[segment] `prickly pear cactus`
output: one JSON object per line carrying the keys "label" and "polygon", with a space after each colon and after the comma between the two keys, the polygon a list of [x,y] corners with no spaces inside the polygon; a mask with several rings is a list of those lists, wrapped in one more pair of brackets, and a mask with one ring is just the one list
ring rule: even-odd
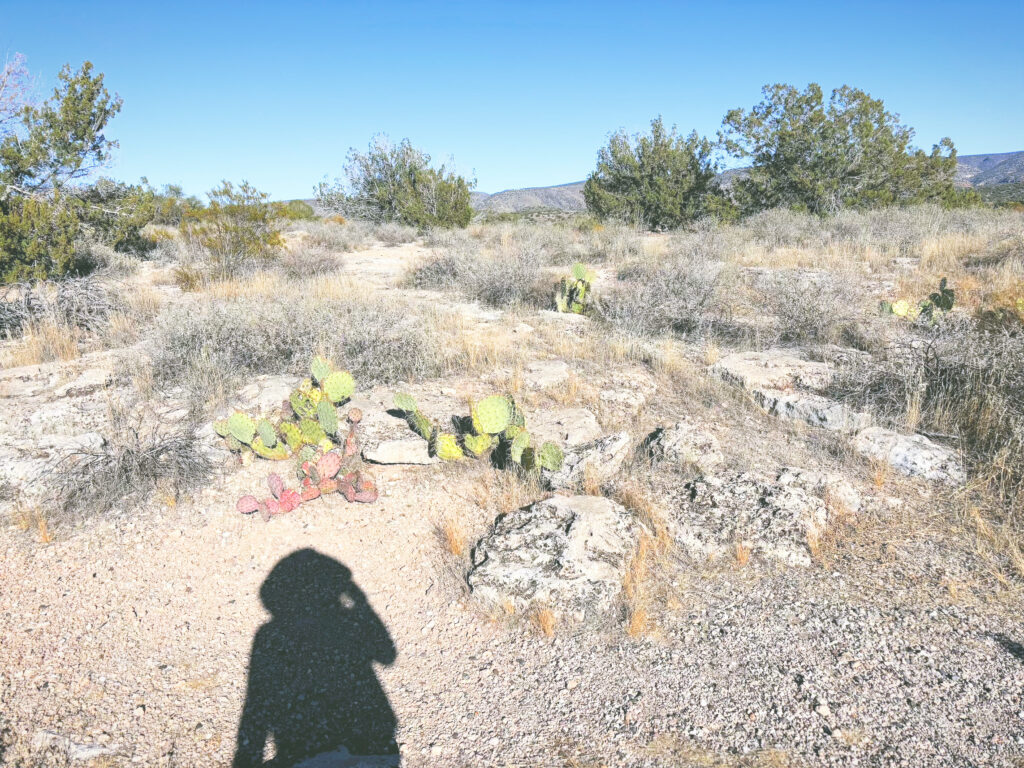
{"label": "prickly pear cactus", "polygon": [[511,440],[509,444],[509,457],[516,463],[521,464],[523,451],[528,448],[530,443],[530,435],[525,429],[517,428],[519,430]]}
{"label": "prickly pear cactus", "polygon": [[235,412],[227,419],[229,435],[239,442],[246,445],[251,444],[256,432],[256,425],[247,415],[241,412]]}
{"label": "prickly pear cactus", "polygon": [[284,444],[279,443],[272,447],[266,445],[263,441],[261,437],[257,435],[253,440],[251,447],[253,452],[260,457],[269,460],[284,460],[288,458],[290,454],[288,447]]}
{"label": "prickly pear cactus", "polygon": [[339,425],[336,408],[329,400],[322,400],[317,407],[317,420],[324,432],[328,435],[337,435]]}
{"label": "prickly pear cactus", "polygon": [[482,455],[494,445],[494,438],[488,434],[480,435],[464,435],[463,442],[466,450],[474,456],[478,457]]}
{"label": "prickly pear cactus", "polygon": [[291,394],[289,398],[289,403],[296,417],[302,419],[314,417],[317,408],[308,395],[304,393],[299,389],[295,389]]}
{"label": "prickly pear cactus", "polygon": [[586,314],[589,309],[589,302],[592,284],[597,275],[581,263],[577,262],[572,268],[570,276],[561,278],[556,286],[554,299],[556,311],[565,313]]}
{"label": "prickly pear cactus", "polygon": [[455,435],[447,433],[437,433],[431,443],[431,453],[444,461],[452,461],[462,459],[465,455],[459,444]]}
{"label": "prickly pear cactus", "polygon": [[256,422],[256,428],[257,434],[265,446],[273,448],[276,445],[278,440],[276,431],[271,423],[268,419],[262,418]]}
{"label": "prickly pear cactus", "polygon": [[317,383],[322,385],[324,381],[330,374],[333,370],[333,366],[327,359],[322,356],[317,356],[312,360],[310,369],[313,379]]}
{"label": "prickly pear cactus", "polygon": [[354,394],[355,388],[355,382],[351,374],[345,371],[334,371],[325,378],[322,385],[324,394],[330,402],[336,405],[349,399]]}
{"label": "prickly pear cactus", "polygon": [[556,472],[561,469],[564,459],[564,455],[561,449],[553,443],[549,441],[543,443],[536,457],[537,464],[542,468],[552,472]]}
{"label": "prickly pear cactus", "polygon": [[473,425],[478,434],[485,434],[492,435],[501,433],[509,426],[513,413],[513,406],[509,398],[495,394],[478,402],[472,409]]}
{"label": "prickly pear cactus", "polygon": [[396,409],[397,409],[406,413],[414,413],[418,411],[418,408],[415,399],[406,393],[396,393],[393,398]]}

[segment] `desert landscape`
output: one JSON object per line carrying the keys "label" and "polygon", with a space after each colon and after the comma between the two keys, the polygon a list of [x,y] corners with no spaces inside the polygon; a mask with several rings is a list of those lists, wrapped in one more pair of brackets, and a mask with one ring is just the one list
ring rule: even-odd
{"label": "desert landscape", "polygon": [[[122,107],[91,64],[64,68],[52,98],[31,98],[24,59],[11,58],[0,81],[0,766],[541,767],[1024,766],[1024,220],[1022,152],[958,156],[951,142],[916,151],[911,131],[862,90],[765,86],[758,106],[728,112],[716,142],[651,121],[649,131],[612,133],[586,182],[486,193],[410,144],[378,137],[350,155],[341,181],[319,183],[311,198],[280,199],[246,182],[223,182],[202,199],[174,185],[127,184],[101,173],[114,147],[102,130]],[[713,153],[736,152],[740,167],[721,167]],[[800,127],[778,131],[772,109]]]}

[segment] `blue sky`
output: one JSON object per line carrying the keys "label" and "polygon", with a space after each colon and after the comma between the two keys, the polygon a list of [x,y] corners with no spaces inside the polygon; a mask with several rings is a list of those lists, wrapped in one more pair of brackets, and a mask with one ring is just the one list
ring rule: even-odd
{"label": "blue sky", "polygon": [[727,108],[754,105],[764,83],[820,84],[827,90],[845,83],[868,90],[917,130],[917,144],[926,147],[948,134],[963,154],[1024,150],[1024,2],[831,3],[477,2],[470,3],[348,2],[34,2],[0,0],[0,56],[20,51],[47,93],[62,63],[92,60],[125,104],[107,133],[121,143],[109,175],[132,181],[145,174],[154,184],[181,183],[191,193],[203,193],[222,179],[250,181],[278,198],[307,197],[318,180],[339,175],[349,146],[364,148],[375,133],[404,138],[476,179],[482,191],[568,182],[583,179],[594,165],[596,151],[613,129],[641,130],[658,114],[683,129],[714,135]]}

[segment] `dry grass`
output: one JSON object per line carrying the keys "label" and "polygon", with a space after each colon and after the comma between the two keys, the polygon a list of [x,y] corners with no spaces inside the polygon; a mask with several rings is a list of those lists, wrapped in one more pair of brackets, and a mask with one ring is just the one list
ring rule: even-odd
{"label": "dry grass", "polygon": [[735,544],[735,555],[736,563],[739,568],[743,568],[748,564],[751,552],[750,546],[744,542],[737,541]]}
{"label": "dry grass", "polygon": [[668,768],[791,768],[802,763],[795,762],[784,750],[768,749],[742,755],[707,750],[671,734],[663,734],[655,737],[647,747],[647,752],[658,760],[658,765]]}
{"label": "dry grass", "polygon": [[3,360],[3,367],[19,367],[57,361],[67,361],[75,359],[81,354],[79,344],[83,333],[77,327],[50,321],[40,321],[28,324],[24,330],[24,336],[15,343],[5,354]]}
{"label": "dry grass", "polygon": [[545,637],[549,638],[554,636],[557,622],[557,618],[554,612],[549,608],[542,606],[537,606],[530,612],[530,623]]}
{"label": "dry grass", "polygon": [[447,553],[458,558],[464,558],[468,551],[468,532],[463,521],[451,515],[445,515],[437,525],[436,532],[439,540]]}

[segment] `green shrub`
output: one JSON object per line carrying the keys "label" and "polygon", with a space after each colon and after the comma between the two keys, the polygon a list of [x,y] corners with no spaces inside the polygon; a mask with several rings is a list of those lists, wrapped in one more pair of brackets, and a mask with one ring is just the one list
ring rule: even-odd
{"label": "green shrub", "polygon": [[[16,128],[6,127],[0,138],[0,279],[6,282],[63,276],[76,268],[74,241],[84,230],[95,228],[98,211],[88,195],[79,197],[75,185],[107,160],[115,143],[106,139],[102,131],[109,120],[120,110],[121,101],[103,88],[103,74],[92,75],[92,63],[86,62],[74,74],[66,64],[59,75],[59,84],[51,98],[39,106],[20,105],[20,125]],[[123,229],[120,237],[126,237],[128,230]]]}
{"label": "green shrub", "polygon": [[734,108],[724,117],[722,144],[732,154],[751,163],[748,173],[737,179],[732,190],[745,210],[785,207],[817,213],[833,213],[847,207],[861,208],[932,201],[950,205],[975,203],[978,196],[958,191],[953,186],[957,155],[951,139],[945,138],[928,153],[911,146],[914,130],[898,122],[898,116],[886,110],[882,101],[847,85],[833,91],[826,106],[820,85],[812,83],[803,91],[782,83],[762,88],[764,99],[749,111]]}
{"label": "green shrub", "polygon": [[318,218],[312,206],[302,200],[292,200],[285,203],[278,203],[276,207],[278,215],[282,218],[290,221],[315,220]]}
{"label": "green shrub", "polygon": [[632,137],[621,131],[612,135],[607,146],[599,150],[597,167],[589,176],[584,186],[584,197],[588,210],[600,219],[612,218],[656,230],[673,228],[708,215],[723,212],[729,207],[716,182],[717,165],[711,160],[714,145],[694,132],[685,137],[678,135],[675,128],[667,131],[660,117],[652,121],[650,134],[638,134]]}
{"label": "green shrub", "polygon": [[75,268],[75,242],[81,223],[71,207],[28,197],[12,197],[0,201],[0,281],[8,283],[31,279],[44,279],[66,275]]}
{"label": "green shrub", "polygon": [[182,225],[183,234],[194,239],[209,252],[214,267],[223,275],[233,274],[240,268],[255,261],[265,261],[278,255],[283,244],[278,228],[275,207],[267,201],[268,195],[244,181],[236,188],[231,182],[226,181],[209,193],[210,203],[206,208],[189,210]]}
{"label": "green shrub", "polygon": [[332,185],[322,184],[318,187],[318,200],[324,207],[341,212],[350,217],[362,218],[377,222],[396,222],[420,228],[435,227],[449,228],[467,226],[473,214],[470,202],[472,183],[442,166],[436,169],[430,167],[431,156],[412,147],[408,139],[394,146],[385,137],[376,137],[365,154],[351,150],[346,168],[347,184],[339,181]]}

